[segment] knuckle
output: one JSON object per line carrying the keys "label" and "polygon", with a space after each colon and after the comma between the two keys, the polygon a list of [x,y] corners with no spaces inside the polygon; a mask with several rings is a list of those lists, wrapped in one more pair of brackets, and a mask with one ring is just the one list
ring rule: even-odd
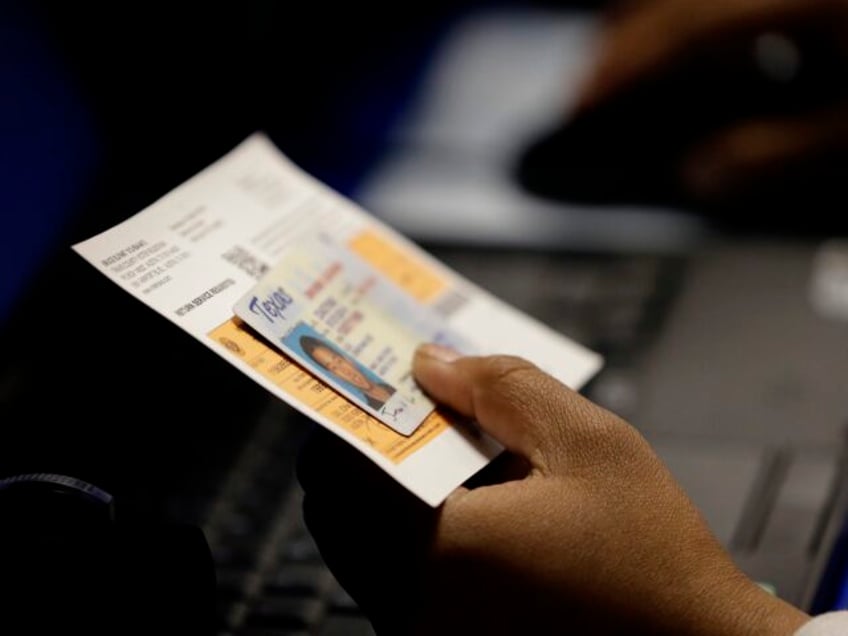
{"label": "knuckle", "polygon": [[587,400],[582,399],[569,402],[564,410],[560,410],[558,419],[560,423],[555,434],[556,448],[550,449],[556,454],[567,459],[571,466],[579,465],[588,467],[600,465],[617,464],[642,453],[644,440],[637,430],[619,417]]}
{"label": "knuckle", "polygon": [[537,367],[528,361],[520,357],[509,355],[497,355],[486,358],[486,374],[494,380],[499,380],[508,378],[516,372],[533,370],[538,371]]}
{"label": "knuckle", "polygon": [[544,375],[536,366],[524,359],[514,356],[493,356],[487,359],[486,366],[483,375],[483,385],[503,395],[511,395],[533,389],[539,384],[540,377]]}
{"label": "knuckle", "polygon": [[510,356],[498,356],[489,360],[489,365],[486,370],[483,390],[488,393],[497,395],[500,400],[505,400],[512,406],[532,413],[536,410],[535,406],[540,403],[540,395],[548,381],[554,381],[533,364],[521,358]]}

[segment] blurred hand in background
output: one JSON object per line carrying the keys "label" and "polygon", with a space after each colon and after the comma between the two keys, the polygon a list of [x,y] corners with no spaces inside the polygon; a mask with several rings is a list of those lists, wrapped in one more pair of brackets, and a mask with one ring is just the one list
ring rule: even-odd
{"label": "blurred hand in background", "polygon": [[[693,127],[679,163],[679,177],[685,192],[697,199],[728,200],[758,196],[762,191],[796,187],[818,188],[835,171],[844,176],[842,163],[848,154],[848,3],[844,0],[711,0],[705,3],[682,0],[630,0],[611,6],[602,27],[597,60],[583,89],[577,116],[612,103],[647,83],[659,83],[665,78],[684,78],[696,83],[703,69],[709,65],[728,77],[750,67],[759,75],[761,102],[739,95],[738,86],[728,86],[729,95],[705,95],[704,100],[738,100],[737,109],[710,127]],[[759,80],[746,78],[748,87]],[[691,89],[687,80],[680,90]],[[718,83],[709,90],[722,90]]]}

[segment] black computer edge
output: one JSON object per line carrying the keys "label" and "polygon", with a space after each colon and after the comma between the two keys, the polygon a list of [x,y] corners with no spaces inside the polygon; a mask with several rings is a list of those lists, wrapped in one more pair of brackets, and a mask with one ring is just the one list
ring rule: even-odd
{"label": "black computer edge", "polygon": [[838,466],[838,471],[823,520],[816,538],[811,547],[814,553],[813,561],[806,584],[801,604],[803,609],[814,615],[839,609],[836,605],[839,599],[841,590],[848,580],[848,425],[845,426]]}

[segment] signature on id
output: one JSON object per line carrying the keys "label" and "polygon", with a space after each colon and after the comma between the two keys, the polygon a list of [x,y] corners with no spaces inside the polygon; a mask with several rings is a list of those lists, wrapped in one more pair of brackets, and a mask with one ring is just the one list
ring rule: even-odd
{"label": "signature on id", "polygon": [[405,406],[398,406],[391,408],[384,406],[380,412],[388,418],[392,419],[392,421],[397,421],[398,417],[405,411]]}

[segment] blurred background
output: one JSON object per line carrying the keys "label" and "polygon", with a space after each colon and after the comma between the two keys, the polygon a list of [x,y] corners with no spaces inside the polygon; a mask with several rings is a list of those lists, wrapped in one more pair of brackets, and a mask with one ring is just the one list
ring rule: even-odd
{"label": "blurred background", "polygon": [[[832,553],[841,531],[848,292],[842,185],[848,136],[844,124],[845,60],[839,47],[804,43],[839,41],[833,20],[778,10],[733,20],[691,42],[658,37],[651,17],[620,19],[669,2],[435,2],[399,5],[244,2],[219,7],[193,2],[116,5],[9,0],[0,5],[0,208],[2,212],[0,298],[0,477],[43,472],[75,476],[114,494],[114,516],[122,525],[189,524],[203,528],[217,573],[213,634],[369,634],[368,622],[327,571],[301,522],[293,458],[311,425],[86,266],[68,247],[136,213],[260,129],[295,163],[414,239],[478,284],[607,357],[607,366],[583,392],[642,429],[745,570],[791,601],[810,607],[834,603]],[[168,568],[148,572],[138,563],[129,575],[149,585],[154,601],[137,609],[168,627],[161,598]],[[627,59],[655,61],[658,71],[627,82],[606,67]],[[757,162],[760,155],[785,157],[813,147],[819,141],[814,161]],[[679,32],[698,31],[687,20],[722,22],[706,11],[685,12]],[[710,135],[738,121],[760,125],[737,136]],[[759,124],[794,118],[783,136]],[[748,169],[753,187],[733,188]],[[816,126],[797,120],[814,108]],[[666,52],[646,44],[671,41]]]}

